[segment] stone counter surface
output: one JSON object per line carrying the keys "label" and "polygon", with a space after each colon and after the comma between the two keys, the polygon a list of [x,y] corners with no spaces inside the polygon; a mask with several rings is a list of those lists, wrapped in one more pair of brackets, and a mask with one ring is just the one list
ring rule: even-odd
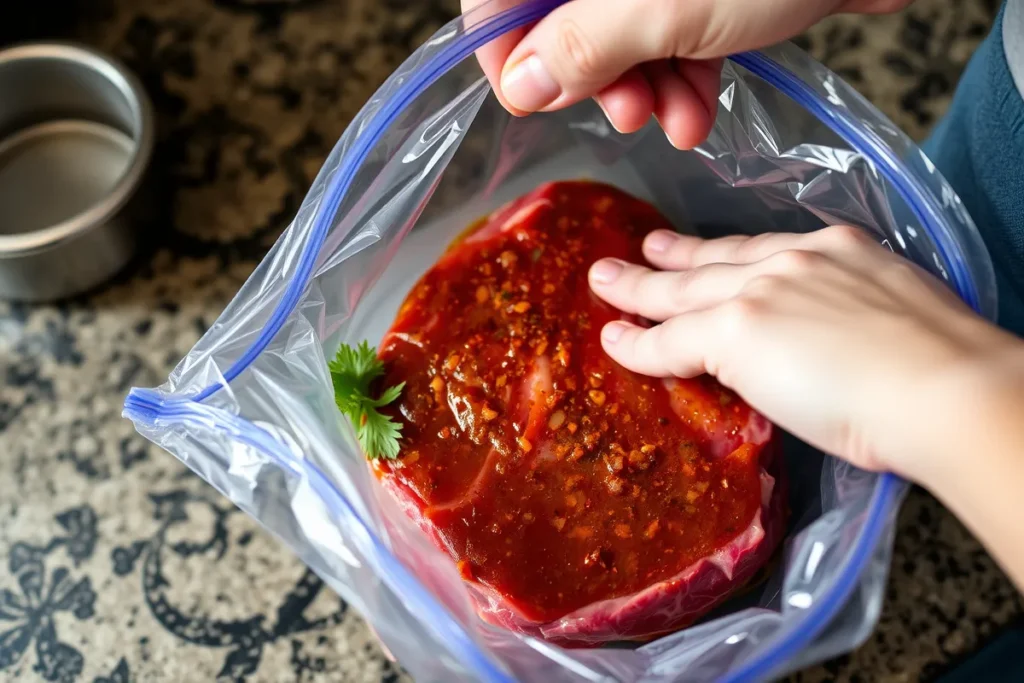
{"label": "stone counter surface", "polygon": [[[63,35],[116,54],[142,76],[159,116],[160,221],[143,228],[155,246],[114,282],[89,296],[52,307],[0,306],[0,680],[111,683],[168,680],[395,682],[409,677],[384,657],[361,618],[280,545],[169,455],[141,439],[119,413],[129,386],[157,386],[220,312],[291,218],[326,154],[356,111],[404,57],[457,11],[457,2],[358,0],[95,0],[61,23]],[[908,498],[901,514],[889,592],[877,633],[856,652],[792,677],[800,681],[915,681],[934,677],[1022,612],[1021,598],[970,534],[935,501],[916,490]],[[880,18],[839,18],[815,29],[803,42],[819,58],[848,79],[910,134],[920,139],[947,105],[958,75],[995,15],[995,1],[922,0],[904,15]]]}

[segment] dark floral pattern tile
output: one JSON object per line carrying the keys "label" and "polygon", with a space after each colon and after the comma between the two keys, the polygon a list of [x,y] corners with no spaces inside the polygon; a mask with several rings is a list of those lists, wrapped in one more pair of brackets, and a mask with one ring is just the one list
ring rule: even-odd
{"label": "dark floral pattern tile", "polygon": [[[52,307],[0,306],[0,680],[117,683],[154,680],[297,681],[401,681],[409,678],[386,659],[362,620],[282,547],[168,455],[138,437],[119,413],[128,386],[158,384],[212,322],[290,220],[323,158],[357,110],[405,56],[458,10],[455,0],[415,2],[364,0],[180,0],[151,4],[122,0],[39,0],[38,14],[60,12],[61,22],[0,23],[0,41],[48,35],[81,40],[122,58],[142,77],[158,112],[159,219],[147,228],[153,246],[113,283],[87,297]],[[1021,599],[968,532],[930,497],[914,491],[903,510],[888,599],[878,632],[857,652],[793,677],[797,681],[908,681],[933,676],[946,662],[970,650],[1022,611]],[[908,13],[894,17],[844,17],[827,21],[800,41],[863,92],[915,138],[922,138],[948,104],[959,73],[995,16],[995,0],[920,0]]]}

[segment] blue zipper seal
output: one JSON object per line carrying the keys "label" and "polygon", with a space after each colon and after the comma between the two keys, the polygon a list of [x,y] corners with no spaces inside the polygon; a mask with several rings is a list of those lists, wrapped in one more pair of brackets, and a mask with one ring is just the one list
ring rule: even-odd
{"label": "blue zipper seal", "polygon": [[412,101],[453,67],[494,39],[525,24],[541,19],[567,0],[533,0],[494,16],[475,31],[455,40],[426,63],[420,70],[410,74],[407,81],[400,86],[394,96],[381,107],[363,133],[355,139],[352,150],[345,156],[328,186],[316,215],[309,240],[300,258],[296,273],[263,330],[251,346],[223,374],[224,381],[206,388],[191,400],[205,401],[244,371],[266,347],[281,328],[298,303],[307,286],[316,261],[338,208],[358,170],[381,136]]}
{"label": "blue zipper seal", "polygon": [[440,640],[451,644],[468,668],[483,680],[499,683],[516,683],[513,679],[480,650],[444,607],[437,600],[388,549],[346,498],[340,494],[321,470],[309,461],[296,459],[290,451],[267,431],[240,417],[190,401],[166,401],[150,390],[133,391],[125,403],[124,416],[144,424],[153,424],[158,420],[179,424],[189,424],[219,431],[267,456],[283,469],[297,476],[305,476],[331,514],[349,520],[360,527],[372,543],[374,555],[382,567],[380,578],[395,593],[402,596],[411,612],[428,616],[432,627],[439,632]]}
{"label": "blue zipper seal", "polygon": [[[295,474],[300,466],[331,512],[352,518],[372,539],[374,553],[389,574],[385,581],[409,597],[417,612],[423,612],[446,635],[454,650],[481,680],[512,683],[513,679],[482,652],[446,610],[397,559],[322,472],[306,460],[299,462],[266,431],[245,420],[201,404],[248,368],[280,330],[302,297],[336,212],[360,166],[388,127],[421,93],[453,67],[498,36],[542,18],[567,0],[530,0],[494,16],[448,44],[405,81],[375,115],[331,176],[293,277],[258,338],[223,374],[224,382],[212,385],[192,397],[160,397],[156,391],[133,388],[125,400],[125,416],[150,427],[158,421],[197,424],[223,432],[262,452]],[[879,137],[843,110],[828,103],[809,86],[766,55],[749,51],[729,58],[794,100],[867,158],[908,205],[950,269],[953,285],[966,303],[980,313],[980,300],[966,265],[939,233],[941,209],[933,195]],[[771,648],[755,655],[721,679],[722,683],[743,683],[765,679],[815,639],[837,615],[857,587],[857,581],[886,526],[886,512],[896,504],[903,484],[897,476],[882,474],[868,507],[866,521],[849,555],[851,559],[829,589]]]}

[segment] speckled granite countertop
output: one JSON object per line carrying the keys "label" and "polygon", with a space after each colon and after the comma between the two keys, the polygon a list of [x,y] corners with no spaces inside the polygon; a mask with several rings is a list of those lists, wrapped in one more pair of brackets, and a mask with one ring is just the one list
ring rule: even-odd
{"label": "speckled granite countertop", "polygon": [[[322,160],[355,112],[405,56],[457,10],[457,2],[269,0],[95,0],[61,23],[63,34],[117,55],[141,74],[159,112],[159,166],[166,172],[161,222],[146,227],[155,247],[110,286],[75,302],[36,308],[0,305],[0,680],[117,682],[166,680],[329,681],[399,681],[408,677],[383,656],[361,619],[284,549],[171,457],[141,439],[119,415],[129,385],[156,386],[223,308],[292,216]],[[932,498],[914,491],[902,511],[889,593],[878,631],[859,651],[793,677],[801,681],[911,681],[931,678],[1022,612],[1022,600],[969,533]],[[960,71],[995,14],[994,1],[921,0],[909,13],[893,18],[840,18],[816,29],[805,41],[814,54],[849,79],[908,132],[920,139],[946,106]]]}

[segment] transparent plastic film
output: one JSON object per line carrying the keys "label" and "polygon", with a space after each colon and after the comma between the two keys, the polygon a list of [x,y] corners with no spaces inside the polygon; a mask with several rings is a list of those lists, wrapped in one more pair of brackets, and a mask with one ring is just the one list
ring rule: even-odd
{"label": "transparent plastic film", "polygon": [[363,108],[327,159],[292,223],[212,327],[160,388],[131,390],[124,412],[142,434],[181,459],[284,542],[365,617],[388,649],[417,681],[679,681],[764,680],[852,649],[866,638],[878,618],[891,554],[895,518],[905,485],[891,476],[862,472],[790,440],[784,443],[791,513],[782,548],[769,579],[725,604],[692,627],[644,644],[571,649],[485,623],[478,615],[481,598],[372,474],[349,425],[336,408],[327,362],[342,342],[379,344],[410,288],[467,225],[547,181],[589,179],[608,183],[653,204],[678,230],[710,237],[724,234],[814,230],[830,223],[854,224],[937,276],[985,316],[995,315],[995,285],[989,257],[959,199],[912,142],[836,76],[791,45],[736,56],[723,70],[717,120],[710,138],[694,152],[676,152],[654,124],[631,136],[616,134],[594,103],[584,102],[560,112],[514,119],[498,105],[472,54],[483,44],[545,15],[557,2],[492,2],[446,26],[414,54]]}

